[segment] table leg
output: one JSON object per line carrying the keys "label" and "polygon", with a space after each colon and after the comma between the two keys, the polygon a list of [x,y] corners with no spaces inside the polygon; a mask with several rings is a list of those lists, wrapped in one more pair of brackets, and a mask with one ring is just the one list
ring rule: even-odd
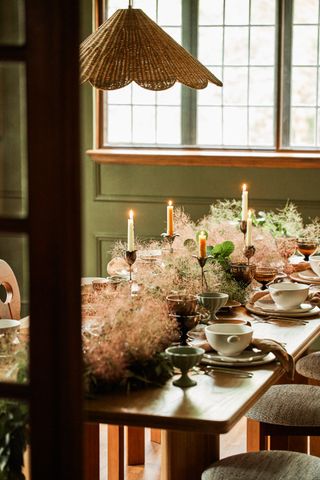
{"label": "table leg", "polygon": [[161,430],[159,429],[153,429],[152,427],[151,432],[151,441],[155,443],[161,444]]}
{"label": "table leg", "polygon": [[108,480],[124,480],[124,426],[108,425]]}
{"label": "table leg", "polygon": [[247,452],[252,452],[267,449],[267,447],[265,443],[265,439],[260,434],[260,422],[248,418],[246,419],[247,423]]}
{"label": "table leg", "polygon": [[126,427],[127,447],[126,458],[127,456],[127,465],[143,465],[145,460],[145,432],[143,427]]}
{"label": "table leg", "polygon": [[176,479],[191,480],[200,479],[203,471],[213,462],[219,459],[219,435],[213,435],[190,432],[172,431],[161,430],[161,480],[178,480]]}

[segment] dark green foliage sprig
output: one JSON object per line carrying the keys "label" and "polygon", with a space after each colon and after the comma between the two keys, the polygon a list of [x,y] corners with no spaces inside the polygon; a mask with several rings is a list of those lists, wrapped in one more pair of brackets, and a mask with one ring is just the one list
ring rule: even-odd
{"label": "dark green foliage sprig", "polygon": [[207,249],[207,254],[209,255],[221,265],[225,270],[228,268],[230,260],[230,256],[233,252],[235,248],[234,243],[228,240],[214,246],[208,246]]}
{"label": "dark green foliage sprig", "polygon": [[7,400],[0,400],[0,476],[1,480],[23,480],[25,477],[22,472],[23,462],[23,455],[27,445],[27,433],[28,411],[28,406],[25,404],[20,402]]}
{"label": "dark green foliage sprig", "polygon": [[164,352],[161,352],[148,359],[132,362],[128,368],[126,377],[122,379],[122,381],[112,384],[89,374],[86,375],[85,383],[86,383],[87,396],[91,396],[97,393],[109,392],[117,389],[128,391],[149,386],[160,386],[173,376],[173,368],[170,361]]}

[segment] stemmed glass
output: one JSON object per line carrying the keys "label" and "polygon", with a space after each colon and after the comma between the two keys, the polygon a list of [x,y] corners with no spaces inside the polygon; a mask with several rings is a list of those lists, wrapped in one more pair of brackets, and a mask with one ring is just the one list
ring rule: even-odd
{"label": "stemmed glass", "polygon": [[283,258],[284,262],[284,269],[288,266],[289,260],[290,257],[295,253],[297,246],[297,241],[295,237],[279,237],[277,238],[276,239],[276,243],[278,251],[281,257]]}
{"label": "stemmed glass", "polygon": [[255,280],[262,285],[261,290],[266,290],[267,288],[267,284],[274,280],[278,273],[278,271],[276,268],[268,267],[256,267],[256,269],[254,275]]}
{"label": "stemmed glass", "polygon": [[180,334],[179,342],[181,346],[187,345],[187,335],[188,331],[194,328],[200,320],[200,316],[198,312],[197,313],[198,300],[196,295],[188,294],[171,294],[166,297],[167,307],[168,307],[169,315],[176,320],[179,328]]}
{"label": "stemmed glass", "polygon": [[297,248],[299,252],[303,255],[304,255],[304,259],[305,261],[309,261],[309,256],[313,254],[317,251],[318,246],[318,242],[313,240],[307,239],[303,239],[303,238],[297,240]]}

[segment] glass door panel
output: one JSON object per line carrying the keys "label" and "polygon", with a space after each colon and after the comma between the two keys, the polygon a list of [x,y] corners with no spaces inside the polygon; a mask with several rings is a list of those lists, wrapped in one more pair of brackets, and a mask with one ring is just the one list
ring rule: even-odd
{"label": "glass door panel", "polygon": [[26,147],[26,92],[25,69],[24,64],[17,62],[0,62],[0,216],[11,217],[18,217],[25,216],[27,209],[27,188]]}
{"label": "glass door panel", "polygon": [[27,237],[21,234],[9,235],[1,234],[0,237],[0,382],[7,382],[24,383],[28,381],[28,372],[29,356],[28,352],[29,334],[29,304],[28,245]]}
{"label": "glass door panel", "polygon": [[0,44],[5,45],[20,45],[25,42],[25,38],[24,19],[25,15],[24,6],[24,0],[2,0],[0,3]]}

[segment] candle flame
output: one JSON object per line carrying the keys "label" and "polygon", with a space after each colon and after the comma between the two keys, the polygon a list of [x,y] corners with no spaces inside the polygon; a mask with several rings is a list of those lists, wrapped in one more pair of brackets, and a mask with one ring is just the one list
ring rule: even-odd
{"label": "candle flame", "polygon": [[168,205],[171,206],[172,206],[173,202],[170,200],[169,199]]}
{"label": "candle flame", "polygon": [[133,214],[134,216],[133,211],[134,210],[130,210],[129,213],[129,218],[132,219],[133,219]]}
{"label": "candle flame", "polygon": [[242,189],[243,193],[245,191],[247,191],[247,185],[245,184],[243,184]]}

